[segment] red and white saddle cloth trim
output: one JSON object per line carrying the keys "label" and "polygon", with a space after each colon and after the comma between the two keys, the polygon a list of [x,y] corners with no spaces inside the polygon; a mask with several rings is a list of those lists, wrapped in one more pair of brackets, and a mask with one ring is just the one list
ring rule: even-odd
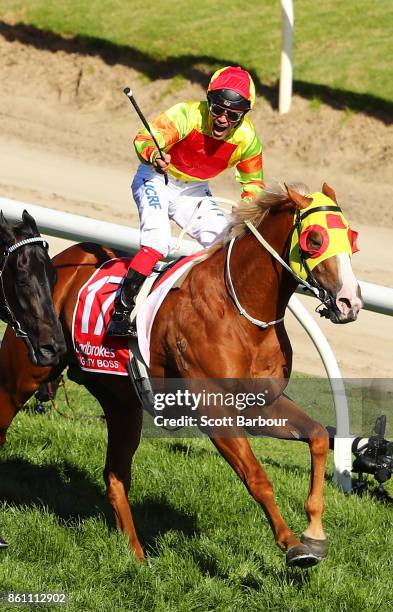
{"label": "red and white saddle cloth trim", "polygon": [[[72,328],[72,337],[74,349],[80,368],[86,371],[120,375],[128,375],[127,365],[130,357],[127,337],[110,337],[106,335],[106,330],[114,308],[114,300],[120,284],[129,266],[130,259],[124,258],[118,258],[104,262],[92,275],[80,289],[73,315]],[[139,348],[146,365],[150,365],[150,338],[152,326],[157,312],[164,299],[177,280],[190,269],[203,254],[199,252],[183,259],[167,271],[156,284],[153,290],[139,309],[136,320]]]}

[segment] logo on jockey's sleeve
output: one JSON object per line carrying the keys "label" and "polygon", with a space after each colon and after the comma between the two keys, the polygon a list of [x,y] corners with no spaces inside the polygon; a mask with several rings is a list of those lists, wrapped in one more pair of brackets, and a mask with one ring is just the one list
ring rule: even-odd
{"label": "logo on jockey's sleeve", "polygon": [[159,208],[161,209],[161,206],[158,195],[153,183],[152,182],[147,180],[148,181],[144,181],[145,193],[146,196],[150,207]]}

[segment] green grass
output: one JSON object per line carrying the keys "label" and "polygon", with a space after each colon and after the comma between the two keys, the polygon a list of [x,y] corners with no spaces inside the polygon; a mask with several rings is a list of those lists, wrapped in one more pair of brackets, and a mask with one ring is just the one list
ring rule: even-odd
{"label": "green grass", "polygon": [[[240,64],[252,71],[260,85],[259,92],[268,94],[266,87],[276,84],[280,70],[281,26],[280,3],[276,0],[244,4],[239,0],[231,0],[225,4],[211,0],[203,0],[190,4],[189,0],[168,0],[163,8],[151,0],[143,2],[114,0],[62,0],[59,4],[45,0],[0,0],[0,15],[15,22],[30,24],[39,29],[70,37],[77,35],[96,50],[105,43],[107,51],[113,45],[121,50],[117,59],[135,67],[152,78],[159,76],[173,77],[178,74],[194,79],[199,69],[207,73],[218,67],[229,63]],[[392,110],[393,94],[393,69],[391,59],[391,42],[393,34],[393,6],[390,0],[360,0],[345,2],[330,0],[318,3],[313,0],[299,0],[295,5],[294,90],[312,99],[316,97],[356,109]]]}
{"label": "green grass", "polygon": [[[106,427],[97,419],[68,420],[52,409],[42,416],[26,411],[19,414],[10,428],[8,442],[1,450],[0,475],[1,491],[0,534],[9,541],[9,549],[0,551],[0,591],[46,592],[55,591],[68,593],[67,610],[133,610],[176,611],[288,610],[317,611],[390,610],[392,605],[390,528],[391,510],[368,498],[344,497],[327,479],[325,523],[331,546],[329,560],[307,572],[286,569],[283,555],[276,547],[264,515],[207,439],[144,439],[135,457],[131,497],[137,529],[148,556],[146,563],[137,563],[129,551],[124,537],[115,531],[110,509],[105,498],[102,474],[106,443]],[[290,526],[300,535],[307,521],[302,508],[308,490],[309,456],[305,444],[256,439],[251,442],[257,455],[265,466],[274,485],[279,506]],[[62,389],[58,394],[58,408],[69,415],[83,417],[101,414],[97,404],[82,388],[67,382],[71,409],[65,405]],[[329,474],[333,468],[329,457]]]}

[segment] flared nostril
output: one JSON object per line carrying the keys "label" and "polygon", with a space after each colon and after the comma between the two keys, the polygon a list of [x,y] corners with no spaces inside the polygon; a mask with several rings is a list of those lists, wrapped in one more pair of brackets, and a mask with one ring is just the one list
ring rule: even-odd
{"label": "flared nostril", "polygon": [[55,355],[57,352],[57,345],[53,344],[49,345],[41,345],[40,348],[40,352],[44,355],[49,357]]}
{"label": "flared nostril", "polygon": [[351,308],[351,303],[349,299],[347,298],[340,298],[338,301],[345,305],[349,308]]}

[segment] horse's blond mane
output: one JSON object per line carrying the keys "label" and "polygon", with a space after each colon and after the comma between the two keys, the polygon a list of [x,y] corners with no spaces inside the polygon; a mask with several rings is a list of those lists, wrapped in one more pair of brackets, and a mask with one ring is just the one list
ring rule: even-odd
{"label": "horse's blond mane", "polygon": [[223,241],[224,243],[235,237],[240,237],[247,231],[246,220],[257,226],[261,221],[266,212],[273,208],[279,207],[290,201],[287,189],[289,187],[302,195],[306,195],[311,192],[306,184],[299,182],[285,183],[277,182],[266,184],[263,194],[260,199],[254,202],[249,202],[244,204],[240,203],[238,207],[233,210],[230,218],[230,222]]}
{"label": "horse's blond mane", "polygon": [[272,208],[278,207],[290,201],[287,189],[288,187],[300,194],[305,196],[310,193],[309,187],[305,184],[301,182],[291,182],[283,183],[276,181],[265,185],[263,196],[254,202],[240,203],[238,207],[234,208],[229,218],[229,224],[221,240],[213,244],[210,248],[206,249],[206,258],[210,256],[233,238],[237,238],[243,236],[248,230],[245,222],[249,220],[253,225],[258,226],[266,212]]}

